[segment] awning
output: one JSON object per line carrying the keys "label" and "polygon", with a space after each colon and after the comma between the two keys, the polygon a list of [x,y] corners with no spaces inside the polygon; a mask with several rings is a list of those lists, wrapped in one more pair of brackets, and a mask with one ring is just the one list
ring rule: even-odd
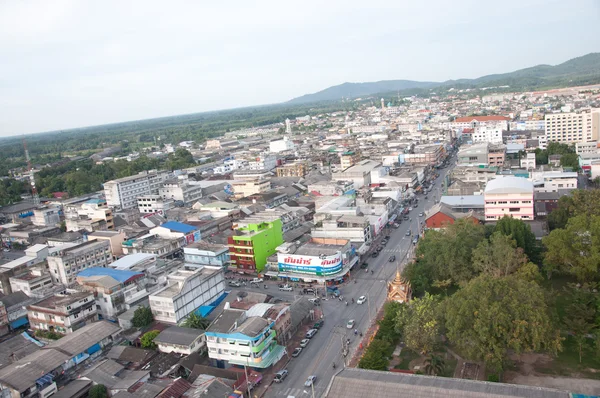
{"label": "awning", "polygon": [[393,214],[389,219],[390,224],[391,223],[395,221],[397,217],[397,214]]}

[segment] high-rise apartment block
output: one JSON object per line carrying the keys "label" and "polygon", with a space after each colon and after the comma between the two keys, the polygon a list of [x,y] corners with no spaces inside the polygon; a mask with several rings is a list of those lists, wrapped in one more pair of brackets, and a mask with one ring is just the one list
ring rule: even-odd
{"label": "high-rise apartment block", "polygon": [[598,131],[600,124],[600,109],[587,109],[580,112],[559,113],[545,114],[545,131],[548,143],[552,141],[568,144],[598,141],[599,136]]}
{"label": "high-rise apartment block", "polygon": [[162,171],[152,170],[150,171],[145,171],[135,175],[114,180],[104,183],[104,188],[107,204],[113,207],[119,207],[123,209],[137,207],[137,197],[145,195],[155,195],[159,193],[159,189],[169,176],[169,171]]}

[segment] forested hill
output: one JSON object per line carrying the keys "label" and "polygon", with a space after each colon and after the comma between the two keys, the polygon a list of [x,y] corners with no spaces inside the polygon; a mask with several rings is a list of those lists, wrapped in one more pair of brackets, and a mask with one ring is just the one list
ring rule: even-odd
{"label": "forested hill", "polygon": [[418,89],[431,89],[435,90],[446,89],[453,87],[472,88],[479,88],[493,86],[510,86],[510,89],[516,91],[593,84],[600,83],[600,53],[592,53],[572,59],[558,65],[539,65],[507,73],[487,75],[474,79],[464,79],[450,80],[443,82],[425,82],[406,80],[391,80],[375,82],[353,83],[345,83],[327,88],[321,91],[292,99],[288,103],[306,103],[318,101],[337,100],[343,98],[353,98],[397,91],[404,92],[408,95]]}

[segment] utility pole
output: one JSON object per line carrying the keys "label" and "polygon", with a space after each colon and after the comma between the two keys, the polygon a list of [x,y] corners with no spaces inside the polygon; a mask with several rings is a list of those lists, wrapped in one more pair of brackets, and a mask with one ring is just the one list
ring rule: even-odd
{"label": "utility pole", "polygon": [[39,196],[35,185],[35,179],[33,170],[30,159],[29,153],[27,147],[26,141],[27,140],[23,139],[24,152],[27,163],[29,174],[33,204],[37,206],[40,202]]}
{"label": "utility pole", "polygon": [[249,398],[251,398],[251,388],[250,381],[249,381],[247,368],[248,362],[248,358],[246,358],[246,365],[244,365],[244,370],[246,379],[247,387],[247,393]]}

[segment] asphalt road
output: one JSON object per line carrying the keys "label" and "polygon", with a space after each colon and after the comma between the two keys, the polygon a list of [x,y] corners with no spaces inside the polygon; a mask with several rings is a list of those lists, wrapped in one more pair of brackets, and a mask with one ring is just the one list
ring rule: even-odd
{"label": "asphalt road", "polygon": [[[349,303],[347,307],[343,301],[329,299],[321,302],[325,318],[325,324],[312,339],[309,344],[298,357],[291,360],[288,366],[289,376],[281,383],[272,385],[266,393],[265,397],[313,397],[322,397],[333,375],[345,365],[342,353],[342,342],[346,339],[350,338],[350,357],[357,347],[359,338],[353,334],[353,330],[346,327],[348,320],[353,319],[359,332],[365,331],[386,300],[387,281],[393,278],[397,269],[401,270],[405,263],[406,256],[412,245],[411,239],[405,234],[410,227],[415,234],[423,217],[418,217],[419,213],[428,209],[434,204],[433,191],[426,201],[422,195],[418,196],[419,203],[410,214],[413,222],[403,222],[398,229],[389,229],[390,241],[376,259],[370,257],[366,260],[369,264],[368,272],[358,269],[352,272],[350,282],[341,287],[340,292]],[[309,387],[305,387],[304,383],[309,375],[317,375],[314,391]],[[439,188],[449,168],[439,170],[440,177],[435,180],[434,188]],[[363,295],[368,296],[367,302],[361,305],[351,304],[351,300]],[[396,261],[389,263],[389,256],[396,255]],[[374,269],[374,275],[369,271]],[[375,244],[379,245],[379,238]],[[332,368],[335,362],[336,368]]]}

